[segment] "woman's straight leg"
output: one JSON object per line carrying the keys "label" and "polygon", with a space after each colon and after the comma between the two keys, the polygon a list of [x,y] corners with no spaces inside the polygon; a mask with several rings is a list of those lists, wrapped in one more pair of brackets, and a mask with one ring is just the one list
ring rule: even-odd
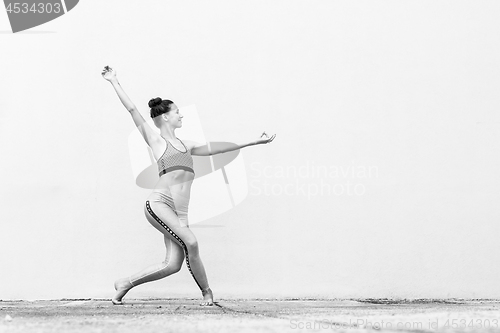
{"label": "woman's straight leg", "polygon": [[168,276],[177,272],[181,269],[184,258],[184,251],[180,246],[169,237],[164,236],[164,241],[166,249],[166,256],[164,261],[158,264],[152,265],[129,277],[118,280],[115,283],[116,294],[111,301],[116,304],[121,304],[121,300],[126,293],[132,288],[141,284],[157,280]]}
{"label": "woman's straight leg", "polygon": [[158,264],[152,265],[141,271],[131,276],[130,276],[129,280],[132,286],[137,286],[144,283],[154,281],[168,276],[177,272],[181,269],[184,258],[184,252],[182,248],[175,242],[170,238],[170,237],[164,236],[164,240],[166,249],[166,256],[163,262]]}

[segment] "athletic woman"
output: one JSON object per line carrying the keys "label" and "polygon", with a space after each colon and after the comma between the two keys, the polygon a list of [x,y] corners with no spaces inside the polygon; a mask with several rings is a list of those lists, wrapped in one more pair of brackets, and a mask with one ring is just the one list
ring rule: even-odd
{"label": "athletic woman", "polygon": [[125,93],[118,81],[115,70],[106,66],[101,75],[111,83],[122,103],[128,111],[144,139],[152,150],[158,165],[159,179],[153,191],[147,199],[144,205],[144,212],[149,223],[163,234],[166,248],[166,257],[163,262],[149,267],[128,277],[117,280],[115,286],[116,293],[111,302],[116,305],[121,305],[123,296],[132,288],[141,284],[166,277],[179,271],[185,256],[187,266],[190,272],[202,293],[203,300],[199,305],[213,305],[213,296],[199,252],[198,242],[193,232],[189,229],[188,216],[188,208],[191,186],[194,179],[193,162],[191,155],[207,156],[231,151],[253,145],[269,143],[274,139],[275,135],[269,137],[265,132],[256,141],[213,151],[206,145],[187,140],[181,141],[175,134],[175,130],[182,126],[182,116],[178,108],[172,101],[156,98],[149,100],[150,114],[156,127],[160,129],[160,135],[148,125],[133,103]]}

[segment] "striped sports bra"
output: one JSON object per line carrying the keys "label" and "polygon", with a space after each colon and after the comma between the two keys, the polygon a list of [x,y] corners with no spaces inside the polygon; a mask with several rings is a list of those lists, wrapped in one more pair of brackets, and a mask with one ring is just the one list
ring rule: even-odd
{"label": "striped sports bra", "polygon": [[173,146],[169,141],[164,138],[167,144],[165,151],[161,157],[157,161],[159,173],[160,178],[164,174],[172,171],[182,169],[194,173],[193,166],[193,160],[190,152],[181,140],[179,139],[183,145],[186,151],[184,152],[180,151]]}

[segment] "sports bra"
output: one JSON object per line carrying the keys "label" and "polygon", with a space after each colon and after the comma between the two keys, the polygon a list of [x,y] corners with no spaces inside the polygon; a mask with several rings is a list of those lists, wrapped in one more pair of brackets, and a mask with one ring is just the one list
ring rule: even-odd
{"label": "sports bra", "polygon": [[188,171],[194,173],[193,166],[193,160],[190,152],[181,140],[179,139],[183,145],[186,150],[185,152],[180,151],[175,148],[169,141],[164,138],[167,144],[165,151],[161,157],[157,161],[158,168],[160,177],[164,174],[174,170],[178,170],[180,169]]}

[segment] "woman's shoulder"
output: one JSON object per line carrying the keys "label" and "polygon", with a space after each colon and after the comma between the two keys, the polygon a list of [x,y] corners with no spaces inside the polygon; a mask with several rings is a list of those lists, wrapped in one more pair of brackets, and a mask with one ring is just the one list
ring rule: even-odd
{"label": "woman's shoulder", "polygon": [[206,144],[204,143],[200,143],[192,140],[184,139],[186,140],[181,140],[188,150],[191,150],[196,147],[204,146]]}

